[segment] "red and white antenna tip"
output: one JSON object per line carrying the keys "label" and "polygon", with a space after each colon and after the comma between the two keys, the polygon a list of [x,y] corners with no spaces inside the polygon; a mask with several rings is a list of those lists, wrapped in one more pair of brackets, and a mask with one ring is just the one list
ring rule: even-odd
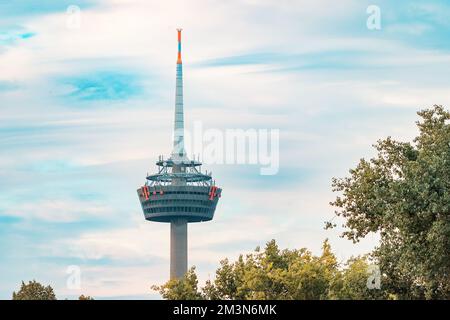
{"label": "red and white antenna tip", "polygon": [[180,28],[177,29],[178,35],[178,51],[177,64],[181,64],[182,63],[181,56],[181,33],[182,29]]}

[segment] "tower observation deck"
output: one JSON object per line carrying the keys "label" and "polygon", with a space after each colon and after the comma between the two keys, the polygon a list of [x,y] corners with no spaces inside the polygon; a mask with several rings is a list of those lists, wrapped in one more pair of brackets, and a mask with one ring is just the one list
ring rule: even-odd
{"label": "tower observation deck", "polygon": [[210,173],[201,171],[202,163],[196,160],[191,160],[187,157],[184,145],[183,83],[182,74],[181,45],[181,29],[177,29],[178,35],[178,54],[176,68],[176,84],[173,149],[169,158],[165,159],[161,155],[156,163],[157,172],[147,176],[145,184],[137,190],[145,219],[150,221],[170,223],[170,279],[181,278],[187,271],[187,223],[199,222],[212,220],[218,201],[221,196],[221,188],[217,187]]}

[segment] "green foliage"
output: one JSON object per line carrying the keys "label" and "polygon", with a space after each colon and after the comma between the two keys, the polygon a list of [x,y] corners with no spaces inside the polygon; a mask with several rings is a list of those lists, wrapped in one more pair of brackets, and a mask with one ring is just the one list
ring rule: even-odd
{"label": "green foliage", "polygon": [[184,276],[184,277],[178,280],[173,279],[169,281],[165,284],[160,286],[151,286],[152,290],[158,291],[164,299],[173,300],[178,300],[182,299],[187,300],[197,300],[202,299],[202,295],[198,291],[198,281],[197,276],[195,272],[195,267],[192,267]]}
{"label": "green foliage", "polygon": [[[390,297],[385,292],[381,286],[381,290],[373,289],[369,289],[367,285],[370,273],[370,264],[367,256],[361,256],[363,257],[350,258],[347,262],[345,267],[339,275],[335,279],[330,297],[332,299],[355,300],[387,299]],[[381,278],[379,282],[382,282]]]}
{"label": "green foliage", "polygon": [[[194,269],[190,270],[185,277],[179,280],[172,280],[161,286],[153,286],[152,289],[159,291],[163,298],[172,300],[181,299],[241,300],[270,299],[371,299],[384,297],[381,290],[367,290],[368,264],[366,258],[356,258],[351,260],[346,268],[340,269],[336,259],[327,240],[324,242],[321,256],[314,256],[308,249],[292,250],[280,250],[274,240],[267,243],[263,252],[258,248],[252,253],[245,256],[241,255],[235,262],[230,262],[227,258],[221,261],[214,280],[208,280],[200,291]],[[376,293],[368,291],[378,291]]]}
{"label": "green foliage", "polygon": [[[397,142],[390,138],[378,141],[375,147],[379,154],[368,161],[362,158],[356,168],[350,171],[350,177],[339,179],[333,179],[333,190],[341,193],[332,204],[338,208],[336,215],[345,219],[343,236],[356,242],[370,233],[378,233],[381,237],[380,245],[371,255],[379,264],[384,277],[384,284],[392,295],[398,298],[409,299],[419,298],[436,299],[450,299],[450,117],[450,113],[439,106],[435,106],[431,109],[418,112],[422,120],[417,123],[420,133],[412,143]],[[328,227],[334,226],[329,222]]]}
{"label": "green foliage", "polygon": [[17,293],[13,292],[12,300],[57,300],[53,290],[50,285],[46,287],[39,283],[34,280],[26,284],[22,280],[21,288]]}
{"label": "green foliage", "polygon": [[90,296],[86,296],[83,294],[79,296],[78,300],[94,300],[94,298]]}

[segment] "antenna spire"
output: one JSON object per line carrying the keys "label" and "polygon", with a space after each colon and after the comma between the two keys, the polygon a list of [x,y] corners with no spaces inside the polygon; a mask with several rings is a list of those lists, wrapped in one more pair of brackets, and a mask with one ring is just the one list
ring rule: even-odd
{"label": "antenna spire", "polygon": [[177,64],[182,64],[181,55],[181,33],[182,29],[180,28],[177,29],[178,35],[178,51]]}
{"label": "antenna spire", "polygon": [[174,158],[185,158],[184,139],[184,122],[183,99],[183,84],[182,71],[181,48],[181,33],[182,29],[178,28],[177,30],[178,34],[178,55],[176,69],[176,86],[175,109],[174,134],[174,148],[172,154]]}

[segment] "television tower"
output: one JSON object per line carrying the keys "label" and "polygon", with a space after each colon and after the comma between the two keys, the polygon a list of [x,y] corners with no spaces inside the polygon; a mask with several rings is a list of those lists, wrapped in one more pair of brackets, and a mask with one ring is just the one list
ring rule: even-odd
{"label": "television tower", "polygon": [[182,73],[181,44],[181,29],[177,29],[178,35],[178,54],[176,68],[176,84],[173,149],[169,159],[164,159],[162,155],[157,162],[157,173],[147,176],[145,184],[137,190],[145,219],[150,221],[170,223],[170,279],[181,278],[187,271],[187,262],[188,258],[187,247],[187,224],[193,222],[199,222],[212,220],[222,189],[216,186],[210,172],[201,172],[201,162],[188,159],[184,146],[183,84]]}

